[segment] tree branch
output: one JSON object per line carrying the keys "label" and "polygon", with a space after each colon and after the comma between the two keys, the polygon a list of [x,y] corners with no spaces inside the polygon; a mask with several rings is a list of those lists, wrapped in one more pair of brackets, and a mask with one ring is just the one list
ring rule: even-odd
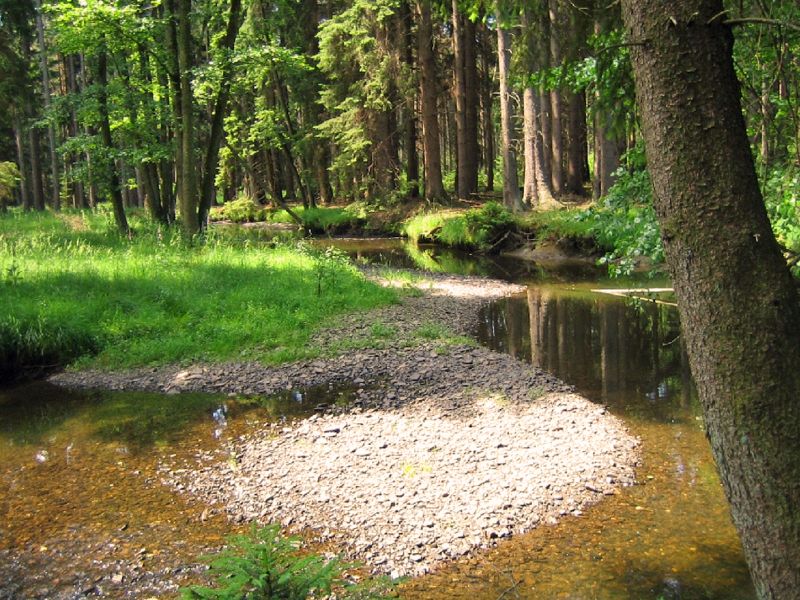
{"label": "tree branch", "polygon": [[[721,24],[732,26],[747,24],[762,24],[788,28],[789,29],[800,32],[800,25],[793,23],[776,19],[757,17],[747,17],[743,18],[725,19]],[[708,23],[709,25],[715,20],[712,18]]]}
{"label": "tree branch", "polygon": [[643,40],[639,41],[634,41],[614,44],[599,48],[594,54],[595,57],[607,51],[613,50],[619,48],[631,47],[636,46],[645,46],[649,44],[649,40]]}

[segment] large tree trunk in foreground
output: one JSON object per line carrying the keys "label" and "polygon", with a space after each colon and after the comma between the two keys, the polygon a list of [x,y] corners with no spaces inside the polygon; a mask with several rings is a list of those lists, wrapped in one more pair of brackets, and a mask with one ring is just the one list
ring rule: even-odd
{"label": "large tree trunk in foreground", "polygon": [[655,207],[662,230],[667,262],[674,282],[692,370],[698,386],[710,441],[759,597],[774,599],[796,598],[800,587],[800,390],[800,310],[797,290],[774,238],[759,189],[740,104],[740,92],[731,57],[733,41],[720,0],[679,0],[667,3],[656,0],[622,0],[629,37],[649,167],[653,182]]}

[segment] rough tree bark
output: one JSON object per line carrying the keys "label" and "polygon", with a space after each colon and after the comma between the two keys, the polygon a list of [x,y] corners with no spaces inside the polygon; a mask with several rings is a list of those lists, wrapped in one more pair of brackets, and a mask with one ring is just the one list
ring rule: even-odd
{"label": "rough tree bark", "polygon": [[[523,196],[523,203],[533,208],[551,209],[559,205],[553,195],[547,160],[545,156],[544,134],[541,128],[542,119],[542,97],[544,92],[529,85],[523,90],[524,142],[525,162]],[[526,38],[526,61],[529,74],[541,70],[544,51],[542,47],[541,20],[537,20],[531,8],[527,7],[521,16]]]}
{"label": "rough tree bark", "polygon": [[475,26],[463,13],[459,7],[458,0],[452,0],[453,45],[454,55],[454,85],[456,133],[456,194],[459,199],[465,199],[477,192],[478,172],[477,114],[478,98],[475,52]]}
{"label": "rough tree bark", "polygon": [[698,386],[710,442],[758,594],[762,599],[796,598],[800,587],[800,388],[800,309],[797,289],[773,235],[760,192],[741,109],[740,91],[731,56],[734,36],[724,23],[722,0],[622,0],[623,14],[628,32],[656,212],[661,225],[666,257],[675,288],[692,370]]}
{"label": "rough tree bark", "polygon": [[416,0],[416,14],[418,22],[417,39],[417,59],[419,64],[420,84],[420,98],[423,140],[424,192],[425,199],[429,201],[442,201],[447,199],[442,180],[440,133],[438,118],[438,103],[436,65],[432,45],[433,36],[430,0]]}
{"label": "rough tree bark", "polygon": [[24,133],[21,118],[15,113],[13,116],[13,126],[15,141],[15,147],[17,155],[17,164],[19,169],[20,177],[19,188],[21,203],[25,210],[29,210],[31,203],[28,183],[30,178],[28,163],[25,152],[25,146]]}
{"label": "rough tree bark", "polygon": [[[550,131],[551,137],[550,149],[551,153],[550,162],[551,166],[550,170],[552,190],[555,195],[559,195],[563,192],[564,180],[562,158],[563,152],[562,117],[562,93],[560,88],[550,90],[550,113],[551,127]],[[550,27],[549,31],[550,61],[550,66],[560,66],[562,59],[562,53],[560,36],[562,35],[561,17],[560,12],[564,8],[558,7],[558,0],[549,0],[549,11]]]}
{"label": "rough tree bark", "polygon": [[492,109],[493,100],[492,95],[494,83],[493,68],[495,53],[491,40],[491,32],[484,22],[480,29],[480,52],[482,68],[480,101],[483,145],[482,150],[483,162],[486,173],[486,192],[494,192],[494,171],[495,149],[494,140],[495,136]]}
{"label": "rough tree bark", "polygon": [[[420,198],[419,161],[417,146],[417,116],[416,97],[412,94],[403,104],[402,116],[403,120],[403,147],[406,164],[406,179],[409,185],[408,197],[413,198]],[[398,45],[401,50],[403,62],[409,73],[413,71],[415,61],[414,52],[415,40],[412,31],[413,18],[409,1],[404,0],[400,3],[398,18]]]}

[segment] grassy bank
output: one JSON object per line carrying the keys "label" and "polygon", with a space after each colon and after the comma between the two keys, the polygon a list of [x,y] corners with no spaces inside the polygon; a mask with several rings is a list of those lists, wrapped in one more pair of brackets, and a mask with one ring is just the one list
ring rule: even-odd
{"label": "grassy bank", "polygon": [[315,252],[299,245],[256,245],[229,237],[186,242],[177,231],[162,229],[132,217],[135,233],[131,240],[116,235],[106,213],[25,214],[14,211],[0,218],[0,376],[7,377],[24,370],[48,368],[73,362],[107,369],[192,361],[255,360],[273,364],[315,354],[306,344],[313,331],[339,313],[367,309],[394,301],[395,293],[366,281],[350,264],[333,253]]}
{"label": "grassy bank", "polygon": [[[291,210],[301,221],[304,229],[313,233],[335,233],[362,228],[366,221],[363,212],[350,207],[327,207],[305,208],[301,206],[295,206]],[[299,225],[293,216],[285,209],[276,210],[259,204],[247,196],[242,196],[237,199],[213,208],[211,215],[214,220],[227,220],[236,223],[258,222],[279,223],[294,225]]]}

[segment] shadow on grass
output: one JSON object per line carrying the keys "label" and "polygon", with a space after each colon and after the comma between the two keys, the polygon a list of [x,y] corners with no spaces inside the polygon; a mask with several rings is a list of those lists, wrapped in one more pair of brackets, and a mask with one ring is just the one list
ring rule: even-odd
{"label": "shadow on grass", "polygon": [[0,301],[0,332],[0,375],[7,377],[22,370],[68,363],[78,357],[97,355],[96,364],[107,369],[200,360],[257,360],[270,363],[304,357],[308,351],[305,344],[310,334],[327,320],[343,312],[367,309],[394,301],[395,293],[364,280],[353,268],[322,264],[286,251],[272,254],[226,251],[215,255],[171,255],[164,257],[116,256],[112,265],[80,265],[85,270],[35,274],[5,288]]}

